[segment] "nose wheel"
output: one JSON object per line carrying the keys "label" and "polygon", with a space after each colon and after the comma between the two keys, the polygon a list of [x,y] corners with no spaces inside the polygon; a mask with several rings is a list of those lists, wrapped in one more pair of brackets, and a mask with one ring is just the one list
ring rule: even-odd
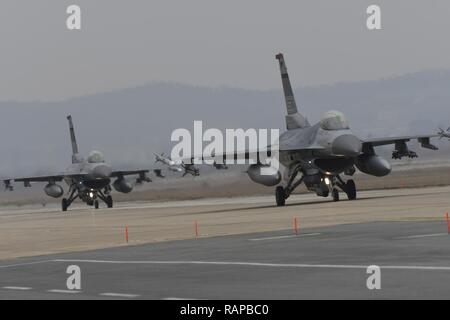
{"label": "nose wheel", "polygon": [[333,188],[332,193],[333,200],[334,202],[338,202],[340,200],[339,191],[335,188]]}

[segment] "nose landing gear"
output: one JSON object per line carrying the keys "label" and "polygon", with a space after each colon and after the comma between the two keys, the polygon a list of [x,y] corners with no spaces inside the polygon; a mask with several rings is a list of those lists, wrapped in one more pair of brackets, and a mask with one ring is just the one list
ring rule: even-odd
{"label": "nose landing gear", "polygon": [[339,191],[335,188],[333,188],[332,193],[333,200],[334,202],[338,202],[340,200]]}

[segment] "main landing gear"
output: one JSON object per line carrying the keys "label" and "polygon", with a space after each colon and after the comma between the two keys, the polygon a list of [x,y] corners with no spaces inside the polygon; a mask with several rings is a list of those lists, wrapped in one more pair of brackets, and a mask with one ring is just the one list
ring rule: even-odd
{"label": "main landing gear", "polygon": [[[318,195],[327,197],[331,193],[332,199],[336,202],[340,200],[339,189],[343,191],[347,196],[349,200],[355,200],[357,197],[357,191],[356,186],[354,180],[349,180],[346,182],[339,176],[330,176],[320,180],[323,181],[319,184],[314,184],[312,188],[309,184],[308,187],[311,190],[315,189]],[[286,200],[297,187],[303,182],[304,178],[303,176],[296,180],[298,174],[301,170],[301,167],[296,167],[293,171],[293,173],[289,180],[287,185],[285,188],[282,186],[277,186],[275,193],[276,202],[277,206],[285,206]]]}
{"label": "main landing gear", "polygon": [[62,211],[64,212],[68,211],[67,210],[73,202],[75,200],[80,197],[79,196],[79,195],[76,188],[72,187],[70,193],[70,195],[68,199],[64,198],[62,200]]}
{"label": "main landing gear", "polygon": [[303,176],[296,180],[297,176],[301,172],[302,166],[299,164],[293,169],[291,177],[290,177],[287,185],[285,189],[281,186],[277,186],[275,193],[277,206],[285,206],[285,202],[286,200],[291,194],[303,181]]}
{"label": "main landing gear", "polygon": [[[337,189],[336,190],[336,186],[340,188],[343,192],[345,192],[349,200],[355,200],[357,197],[357,192],[356,185],[354,181],[355,180],[349,180],[345,183],[343,180],[340,176],[336,176],[336,180],[338,180],[333,183],[333,200],[335,201],[339,201],[339,193]],[[337,196],[334,195],[337,194]]]}
{"label": "main landing gear", "polygon": [[108,208],[113,208],[113,199],[111,195],[109,195],[110,189],[105,188],[104,192],[100,190],[87,190],[79,191],[76,187],[72,187],[71,189],[69,198],[63,198],[61,204],[63,212],[66,212],[72,203],[78,198],[79,198],[88,205],[91,206],[98,210],[100,206],[99,199],[105,203]]}
{"label": "main landing gear", "polygon": [[285,189],[281,186],[277,186],[275,193],[277,206],[285,206],[286,196]]}

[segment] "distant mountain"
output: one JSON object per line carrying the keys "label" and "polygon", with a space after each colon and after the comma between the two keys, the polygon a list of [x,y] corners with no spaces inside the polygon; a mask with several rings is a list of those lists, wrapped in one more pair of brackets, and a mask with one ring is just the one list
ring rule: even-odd
{"label": "distant mountain", "polygon": [[[1,145],[0,176],[46,173],[65,166],[70,160],[70,149],[67,125],[65,117],[70,112],[74,117],[80,148],[84,154],[95,148],[103,151],[112,164],[119,167],[126,164],[139,165],[149,165],[153,163],[153,152],[171,151],[170,134],[176,128],[192,128],[194,120],[203,120],[206,127],[227,128],[284,128],[285,107],[281,89],[267,91],[245,90],[234,88],[209,88],[167,83],[156,83],[140,87],[82,97],[61,102],[43,103],[0,102],[0,129]],[[337,108],[347,115],[354,130],[362,136],[401,135],[411,133],[435,132],[437,126],[450,126],[450,71],[427,71],[383,80],[352,83],[341,83],[331,86],[300,88],[295,90],[298,105],[311,122],[316,122],[325,111]]]}

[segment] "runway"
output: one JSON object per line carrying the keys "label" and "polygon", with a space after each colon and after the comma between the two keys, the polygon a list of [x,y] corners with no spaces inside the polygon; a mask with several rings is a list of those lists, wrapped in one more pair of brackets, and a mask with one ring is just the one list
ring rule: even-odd
{"label": "runway", "polygon": [[[344,200],[336,203],[327,198],[320,198],[312,194],[295,195],[288,199],[287,206],[282,208],[274,206],[274,196],[269,196],[197,200],[172,202],[146,202],[118,203],[115,208],[95,210],[78,203],[66,213],[61,213],[59,206],[36,207],[8,207],[0,208],[0,261],[10,259],[117,247],[177,240],[220,236],[279,231],[293,228],[294,219],[297,219],[299,229],[313,228],[345,224],[379,221],[442,221],[450,206],[450,187],[435,187],[431,188],[385,190],[360,192],[358,201]],[[126,230],[128,230],[128,243],[126,239]]]}
{"label": "runway", "polygon": [[[293,196],[286,207],[274,207],[273,197],[251,197],[152,203],[148,202],[120,203],[113,209],[92,210],[83,206],[75,206],[69,213],[61,213],[57,207],[0,208],[0,299],[276,299],[413,298],[448,298],[450,294],[450,245],[445,214],[450,208],[450,186],[420,189],[402,189],[361,192],[357,201],[341,201],[336,203],[310,194]],[[382,273],[382,290],[367,290],[367,268],[371,265],[380,265]],[[82,274],[82,289],[77,291],[68,290],[66,268],[71,265],[80,266]],[[297,221],[297,235],[293,222]]]}
{"label": "runway", "polygon": [[[447,233],[447,225],[442,222],[373,222],[307,229],[294,237],[289,230],[263,233],[216,237],[157,243],[84,252],[45,256],[5,262],[0,265],[0,299],[351,299],[448,299],[450,295],[450,237]],[[66,270],[69,265],[78,265],[81,269],[81,291],[69,291],[66,286],[67,275]],[[381,290],[368,290],[366,284],[368,276],[366,268],[371,265],[378,265],[381,269]]]}

